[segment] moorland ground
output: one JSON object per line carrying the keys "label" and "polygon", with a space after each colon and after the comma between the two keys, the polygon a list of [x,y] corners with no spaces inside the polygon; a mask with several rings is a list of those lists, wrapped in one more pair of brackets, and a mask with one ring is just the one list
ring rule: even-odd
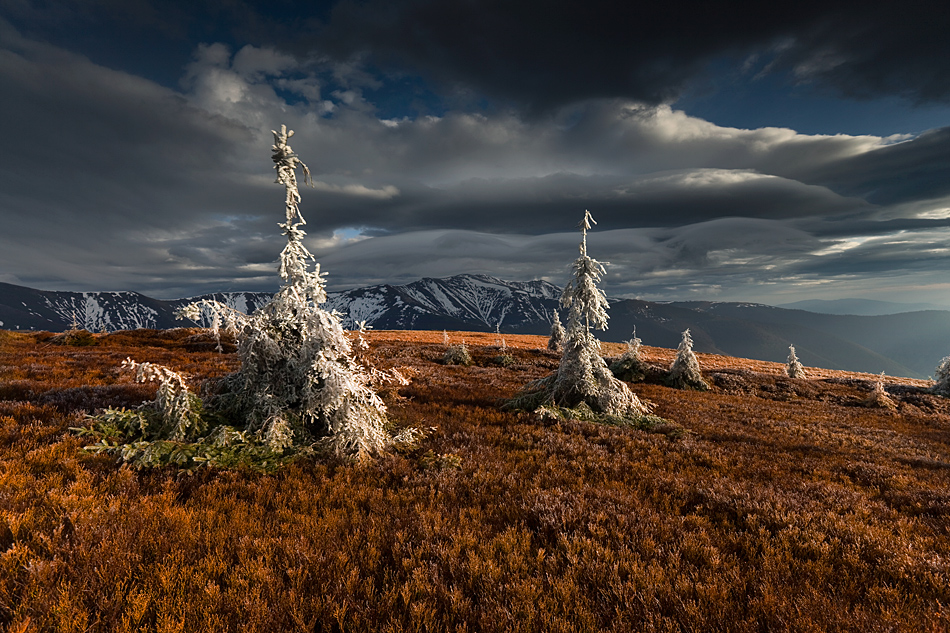
{"label": "moorland ground", "polygon": [[[118,369],[123,358],[162,363],[191,376],[194,382],[237,369],[234,353],[219,354],[197,330],[141,331],[96,335],[91,346],[56,345],[49,333],[0,332],[0,629],[11,631],[945,631],[950,625],[950,401],[925,392],[922,380],[885,378],[891,406],[870,397],[876,376],[809,369],[809,379],[786,379],[782,364],[698,354],[711,391],[680,391],[657,384],[631,384],[669,423],[648,431],[499,410],[499,401],[558,366],[543,337],[450,332],[451,343],[467,342],[475,365],[444,366],[442,332],[371,332],[368,356],[379,368],[400,367],[413,382],[385,396],[396,424],[432,429],[418,450],[359,462],[331,459],[298,461],[275,472],[159,469],[138,471],[81,449],[86,441],[69,430],[100,407],[133,407],[154,395],[155,385],[135,383]],[[646,361],[668,366],[674,351],[644,347]],[[624,346],[604,344],[605,355],[620,354]]]}

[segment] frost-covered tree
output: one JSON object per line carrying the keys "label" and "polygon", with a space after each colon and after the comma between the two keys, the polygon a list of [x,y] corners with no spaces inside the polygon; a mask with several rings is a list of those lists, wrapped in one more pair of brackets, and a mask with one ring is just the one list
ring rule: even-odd
{"label": "frost-covered tree", "polygon": [[285,221],[279,225],[288,241],[280,255],[280,275],[284,282],[271,301],[251,315],[243,315],[218,302],[204,301],[187,307],[182,313],[193,318],[204,308],[236,332],[241,369],[228,378],[215,404],[230,415],[245,421],[247,429],[257,433],[275,447],[288,446],[297,438],[307,440],[328,436],[337,450],[344,453],[372,453],[383,449],[391,441],[384,429],[386,407],[371,387],[369,374],[356,362],[338,316],[319,307],[326,299],[324,282],[318,262],[310,271],[310,262],[314,259],[303,243],[305,221],[300,212],[296,169],[300,166],[307,181],[310,172],[288,144],[294,133],[281,126],[280,132],[274,131],[273,159],[277,173],[276,183],[285,187]]}
{"label": "frost-covered tree", "polygon": [[555,374],[527,386],[522,394],[513,401],[513,406],[552,404],[562,408],[574,408],[584,404],[595,413],[621,417],[635,418],[649,413],[649,407],[638,399],[625,384],[612,375],[600,353],[600,344],[591,331],[594,327],[605,331],[608,321],[606,296],[597,286],[605,272],[604,265],[587,255],[586,233],[595,222],[589,212],[585,211],[584,220],[578,225],[582,232],[580,255],[572,264],[572,275],[562,294],[561,304],[568,312],[566,334],[559,368]]}
{"label": "frost-covered tree", "polygon": [[[222,325],[236,337],[240,369],[219,382],[203,408],[235,433],[211,432],[217,438],[254,438],[277,455],[292,447],[310,447],[322,442],[342,454],[373,454],[394,441],[386,432],[386,406],[371,386],[383,373],[369,370],[358,363],[338,316],[319,307],[327,299],[319,263],[310,268],[313,257],[304,244],[304,220],[298,207],[301,199],[295,171],[300,167],[307,181],[310,172],[287,143],[294,133],[281,126],[280,132],[274,131],[273,159],[277,173],[276,182],[285,188],[285,221],[279,225],[288,240],[280,255],[280,273],[283,283],[270,302],[252,314],[245,315],[220,302],[205,300],[184,307],[180,315],[196,320],[209,313],[215,334]],[[160,391],[169,390],[168,402],[190,402],[182,379],[172,371],[132,364],[140,376],[162,380]],[[182,418],[176,429],[186,422],[173,405],[169,411],[172,418]],[[148,439],[166,440],[171,438],[159,435]]]}
{"label": "frost-covered tree", "polygon": [[643,380],[646,375],[646,366],[640,355],[642,340],[636,336],[636,329],[634,328],[631,339],[626,342],[627,348],[623,354],[610,365],[610,369],[614,376],[621,380],[629,382],[635,382]]}
{"label": "frost-covered tree", "polygon": [[800,362],[795,352],[794,345],[790,344],[789,347],[789,353],[785,370],[788,377],[793,378],[806,378],[806,373],[804,367]]}
{"label": "frost-covered tree", "polygon": [[550,351],[561,352],[565,336],[565,332],[560,320],[557,310],[552,310],[552,322],[549,340],[546,348]]}
{"label": "frost-covered tree", "polygon": [[934,378],[936,383],[930,388],[932,392],[939,395],[950,397],[950,355],[942,359],[935,370]]}
{"label": "frost-covered tree", "polygon": [[885,376],[885,372],[881,371],[878,379],[874,384],[870,394],[865,401],[865,406],[890,409],[896,409],[897,406],[887,393],[884,383]]}
{"label": "frost-covered tree", "polygon": [[677,349],[677,354],[670,368],[668,384],[676,388],[685,389],[708,390],[709,386],[703,379],[698,361],[692,349],[693,342],[688,328],[683,332],[681,341]]}
{"label": "frost-covered tree", "polygon": [[467,347],[464,342],[460,344],[450,345],[446,350],[443,356],[443,363],[447,365],[456,365],[469,366],[473,364],[472,357]]}

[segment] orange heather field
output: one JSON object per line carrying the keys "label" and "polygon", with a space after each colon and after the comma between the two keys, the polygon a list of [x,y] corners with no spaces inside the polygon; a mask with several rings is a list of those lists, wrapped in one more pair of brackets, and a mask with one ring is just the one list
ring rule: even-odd
{"label": "orange heather field", "polygon": [[[69,430],[98,408],[133,406],[154,396],[154,384],[135,384],[118,366],[124,358],[160,363],[187,374],[194,385],[238,368],[234,352],[217,353],[198,329],[121,331],[64,344],[49,333],[0,332],[0,627],[4,631],[375,631],[625,631],[950,631],[950,400],[926,392],[927,381],[885,377],[885,400],[871,397],[877,376],[808,368],[808,379],[785,378],[783,364],[698,354],[710,392],[680,391],[657,384],[633,383],[631,389],[669,423],[646,431],[500,410],[498,402],[557,368],[559,357],[545,350],[546,337],[449,332],[450,343],[466,343],[475,362],[472,366],[446,366],[442,332],[370,332],[369,360],[379,368],[401,368],[412,384],[383,394],[394,423],[431,430],[418,449],[365,461],[300,460],[275,472],[159,469],[139,471],[82,450],[86,441]],[[644,347],[646,361],[668,367],[675,351]],[[625,346],[604,343],[604,355],[619,355]]]}

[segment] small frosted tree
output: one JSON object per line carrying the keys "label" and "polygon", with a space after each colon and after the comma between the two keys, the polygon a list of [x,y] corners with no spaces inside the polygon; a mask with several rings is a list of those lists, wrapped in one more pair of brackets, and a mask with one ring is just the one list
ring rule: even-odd
{"label": "small frosted tree", "polygon": [[450,345],[446,350],[443,356],[443,364],[450,365],[456,365],[469,366],[473,364],[473,360],[467,347],[463,342],[459,344]]}
{"label": "small frosted tree", "polygon": [[806,378],[806,373],[796,354],[794,345],[790,344],[789,347],[789,353],[785,370],[788,377],[793,378]]}
{"label": "small frosted tree", "polygon": [[677,354],[670,368],[668,384],[673,387],[683,389],[708,390],[709,386],[703,379],[698,361],[692,349],[693,342],[688,328],[683,332],[681,341],[677,349]]}
{"label": "small frosted tree", "polygon": [[526,386],[521,395],[512,400],[512,406],[523,408],[534,408],[541,405],[550,404],[560,408],[571,409],[584,405],[595,413],[626,418],[637,418],[649,413],[649,406],[641,402],[625,384],[612,375],[600,353],[600,344],[591,332],[592,328],[606,330],[608,301],[598,285],[605,271],[604,265],[587,255],[586,234],[594,220],[587,210],[579,226],[582,232],[580,255],[572,264],[572,275],[562,294],[561,304],[568,312],[566,334],[560,363],[556,373]]}
{"label": "small frosted tree", "polygon": [[547,350],[555,352],[561,352],[565,336],[565,332],[560,320],[557,310],[552,310],[552,322],[549,340],[547,346]]}
{"label": "small frosted tree", "polygon": [[942,359],[935,370],[934,378],[936,383],[930,388],[933,393],[947,397],[950,397],[950,355]]}
{"label": "small frosted tree", "polygon": [[610,365],[610,369],[614,376],[621,380],[629,382],[635,382],[642,381],[646,375],[646,366],[641,357],[640,352],[642,345],[642,340],[636,336],[636,328],[634,328],[631,339],[626,342],[627,348],[623,354],[615,361]]}
{"label": "small frosted tree", "polygon": [[865,405],[871,407],[890,409],[896,409],[897,406],[887,393],[884,382],[885,376],[885,372],[882,371],[873,386],[870,394],[865,401]]}

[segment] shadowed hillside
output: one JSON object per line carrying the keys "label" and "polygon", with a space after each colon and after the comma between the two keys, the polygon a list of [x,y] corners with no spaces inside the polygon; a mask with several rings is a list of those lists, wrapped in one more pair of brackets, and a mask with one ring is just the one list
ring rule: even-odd
{"label": "shadowed hillside", "polygon": [[[644,431],[578,421],[546,422],[531,413],[503,412],[497,403],[558,366],[543,337],[449,332],[451,343],[466,342],[475,364],[446,367],[441,332],[371,331],[369,357],[381,368],[398,367],[413,379],[409,386],[384,394],[395,422],[433,429],[419,449],[366,462],[301,461],[273,472],[137,470],[82,452],[83,440],[67,429],[83,424],[83,414],[106,406],[132,406],[154,394],[154,386],[134,383],[117,369],[123,358],[162,363],[189,374],[194,385],[237,368],[233,353],[218,354],[206,334],[194,329],[97,334],[83,347],[58,344],[50,333],[0,333],[0,627],[7,631],[408,631],[943,631],[950,623],[950,401],[927,393],[923,381],[888,378],[884,390],[893,407],[871,399],[875,376],[808,368],[810,379],[786,379],[780,364],[699,353],[711,391],[700,393],[635,382],[631,388],[671,424]],[[667,367],[675,351],[645,346],[646,362]],[[605,354],[619,354],[624,346],[605,343]]]}

